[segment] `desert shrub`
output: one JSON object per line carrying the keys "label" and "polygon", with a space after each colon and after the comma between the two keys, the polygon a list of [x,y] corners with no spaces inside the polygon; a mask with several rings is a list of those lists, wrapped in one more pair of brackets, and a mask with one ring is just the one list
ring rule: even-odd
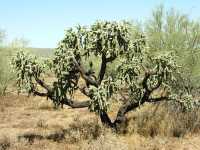
{"label": "desert shrub", "polygon": [[200,112],[199,108],[194,109],[190,111],[183,112],[182,109],[175,108],[170,105],[166,103],[159,103],[161,104],[153,105],[146,105],[145,107],[138,110],[134,113],[133,117],[130,117],[128,122],[127,133],[137,133],[144,136],[152,136],[150,137],[159,136],[164,136],[181,137],[186,136],[184,135],[199,133],[200,129]]}
{"label": "desert shrub", "polygon": [[6,48],[3,44],[3,40],[5,36],[4,32],[0,30],[0,95],[4,95],[10,79],[10,74],[11,70],[9,69],[10,67],[9,63],[10,49]]}
{"label": "desert shrub", "polygon": [[99,123],[97,118],[89,118],[82,120],[78,117],[75,117],[74,120],[64,132],[65,132],[66,141],[69,143],[74,143],[79,142],[84,140],[88,140],[97,139],[100,135],[104,134],[104,127],[101,125]]}
{"label": "desert shrub", "polygon": [[182,66],[181,70],[183,79],[179,82],[185,82],[185,86],[189,92],[194,91],[198,89],[200,83],[198,82],[200,78],[199,70],[200,60],[199,62],[200,52],[199,53],[200,45],[199,46],[200,39],[200,24],[198,20],[193,20],[186,14],[180,12],[172,8],[167,10],[162,5],[155,8],[152,13],[151,17],[146,21],[144,29],[148,37],[149,45],[151,52],[157,54],[162,53],[166,51],[174,51],[177,55],[177,60],[178,64]]}
{"label": "desert shrub", "polygon": [[128,144],[123,141],[124,140],[119,140],[119,137],[118,137],[112,133],[110,132],[108,132],[104,135],[99,136],[97,139],[87,142],[84,142],[80,147],[81,150],[112,150],[110,149],[119,150],[127,150],[129,149]]}
{"label": "desert shrub", "polygon": [[5,93],[9,83],[10,83],[10,81],[13,77],[13,75],[10,65],[11,50],[7,48],[0,48],[0,95],[5,95]]}

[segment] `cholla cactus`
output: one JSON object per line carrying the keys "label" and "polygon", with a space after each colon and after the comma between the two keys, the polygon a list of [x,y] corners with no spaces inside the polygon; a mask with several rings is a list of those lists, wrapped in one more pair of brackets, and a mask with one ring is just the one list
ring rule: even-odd
{"label": "cholla cactus", "polygon": [[97,114],[101,114],[101,112],[107,112],[110,105],[110,101],[112,96],[118,89],[117,90],[118,86],[115,81],[114,83],[112,78],[109,77],[108,79],[102,81],[101,85],[98,87],[97,88],[95,87],[90,88],[90,92],[92,93],[92,99],[90,103],[89,108],[90,110],[99,113]]}
{"label": "cholla cactus", "polygon": [[[19,52],[13,60],[13,65],[18,75],[17,83],[20,90],[24,85],[28,92],[28,93],[40,96],[45,96],[51,99],[57,106],[62,105],[67,105],[73,108],[77,108],[86,107],[100,115],[102,122],[112,127],[116,127],[117,124],[123,122],[126,113],[140,106],[146,102],[156,102],[164,100],[170,100],[172,94],[178,95],[179,93],[174,86],[177,81],[176,77],[179,72],[174,53],[169,52],[164,54],[160,54],[156,56],[149,53],[148,44],[145,37],[142,33],[134,36],[130,30],[130,23],[126,22],[97,22],[89,27],[77,26],[66,31],[64,39],[59,43],[58,48],[55,49],[54,57],[50,60],[39,63],[36,57],[33,57],[22,52]],[[122,105],[119,109],[115,121],[112,123],[107,113],[111,102],[112,96],[116,94],[123,93],[124,89],[128,95]],[[89,61],[91,57],[97,57],[101,59],[99,71],[95,73],[84,68],[83,61]],[[45,77],[44,65],[48,67],[56,79],[52,85],[46,84],[44,80],[41,79],[41,76]],[[76,90],[79,90],[89,98],[85,101],[75,101],[73,95]],[[107,65],[112,63],[117,60],[117,65],[113,70],[115,73],[111,76],[109,75],[105,76]],[[181,100],[190,107],[191,97],[186,94],[185,98]],[[163,88],[167,89],[167,94],[163,95],[159,93],[155,95],[156,91]],[[85,87],[80,87],[79,82],[80,78],[86,82]],[[42,92],[36,88],[39,84],[46,92]]]}
{"label": "cholla cactus", "polygon": [[29,94],[37,88],[36,85],[35,81],[34,83],[34,78],[39,78],[44,69],[43,67],[36,58],[30,55],[29,55],[21,50],[21,51],[18,52],[14,58],[13,56],[12,63],[12,64],[15,70],[16,70],[17,80],[18,92],[19,92],[23,89],[25,89]]}

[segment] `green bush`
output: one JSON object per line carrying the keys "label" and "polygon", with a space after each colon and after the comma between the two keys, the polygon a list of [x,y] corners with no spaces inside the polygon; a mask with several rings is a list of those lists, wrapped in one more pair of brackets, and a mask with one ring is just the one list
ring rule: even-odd
{"label": "green bush", "polygon": [[13,77],[13,75],[10,65],[11,50],[8,48],[1,48],[0,51],[0,95],[5,95],[6,91],[7,88],[9,83]]}
{"label": "green bush", "polygon": [[199,51],[200,47],[199,43],[200,41],[200,24],[198,20],[193,20],[188,17],[188,15],[175,10],[176,9],[165,10],[164,6],[160,6],[153,10],[152,15],[150,19],[146,21],[145,27],[145,31],[148,38],[148,42],[151,52],[157,55],[166,51],[175,51],[179,65],[183,66],[181,70],[182,74],[186,81],[185,85],[191,92],[191,88],[195,88],[199,87],[200,71],[199,67],[200,63],[199,59],[200,55]]}

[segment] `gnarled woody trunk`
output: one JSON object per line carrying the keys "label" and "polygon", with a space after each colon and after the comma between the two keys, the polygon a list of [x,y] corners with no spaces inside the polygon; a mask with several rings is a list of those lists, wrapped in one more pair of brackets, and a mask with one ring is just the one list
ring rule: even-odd
{"label": "gnarled woody trunk", "polygon": [[144,95],[140,101],[129,100],[119,108],[116,118],[113,123],[106,112],[103,112],[100,116],[102,123],[108,125],[109,127],[117,129],[117,127],[120,127],[120,125],[126,122],[126,113],[137,108],[141,105],[145,103],[145,101],[149,99],[150,91],[146,91]]}

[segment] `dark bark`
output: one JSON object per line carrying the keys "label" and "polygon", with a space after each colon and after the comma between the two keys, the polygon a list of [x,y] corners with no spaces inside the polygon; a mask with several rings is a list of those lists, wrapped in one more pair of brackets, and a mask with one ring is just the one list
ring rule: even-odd
{"label": "dark bark", "polygon": [[106,62],[107,64],[106,60],[106,57],[103,53],[102,58],[101,67],[99,72],[98,79],[98,84],[100,84],[104,77],[106,69]]}
{"label": "dark bark", "polygon": [[35,90],[33,90],[33,94],[39,96],[43,97],[47,97],[49,95],[47,93],[43,93]]}
{"label": "dark bark", "polygon": [[100,84],[104,77],[106,70],[107,63],[111,62],[116,59],[116,55],[112,56],[113,57],[106,58],[105,54],[102,54],[101,68],[100,69],[98,77],[98,84]]}
{"label": "dark bark", "polygon": [[165,96],[162,97],[152,98],[150,98],[146,101],[149,102],[157,102],[165,100],[170,100],[169,97]]}
{"label": "dark bark", "polygon": [[78,87],[81,92],[82,93],[87,96],[91,98],[92,98],[92,96],[90,92],[89,94],[89,89],[86,87],[81,87],[83,88],[79,87]]}
{"label": "dark bark", "polygon": [[113,56],[106,58],[106,62],[111,62],[115,60],[117,58],[116,55],[113,55]]}
{"label": "dark bark", "polygon": [[79,71],[81,75],[81,76],[88,84],[93,85],[96,87],[98,87],[98,85],[97,81],[93,80],[90,76],[87,75],[85,69],[84,70],[83,66],[80,65],[76,60],[75,58],[74,60],[73,60],[75,65]]}
{"label": "dark bark", "polygon": [[143,87],[145,91],[145,92],[143,96],[140,101],[129,100],[119,108],[115,122],[114,123],[116,127],[117,125],[122,123],[125,122],[126,118],[125,116],[127,112],[128,112],[135,109],[141,105],[142,105],[146,102],[154,102],[161,101],[166,99],[166,97],[152,98],[150,98],[151,93],[155,90],[161,86],[162,80],[160,80],[156,86],[152,89],[149,89],[147,82],[151,75],[153,75],[157,72],[152,71],[146,72],[142,83]]}
{"label": "dark bark", "polygon": [[65,99],[60,103],[70,106],[72,108],[84,108],[89,106],[89,102],[91,102],[89,100],[81,101],[77,101],[69,99],[65,98],[67,99]]}
{"label": "dark bark", "polygon": [[[67,99],[65,99],[62,101],[61,102],[62,105],[66,105],[71,107],[72,108],[84,108],[89,106],[89,104],[90,100],[81,101],[77,101],[69,99],[65,98]],[[35,90],[34,89],[33,94],[38,96],[50,98],[52,101],[56,101],[56,98],[51,94],[53,93],[43,93]]]}
{"label": "dark bark", "polygon": [[146,102],[149,98],[150,94],[149,90],[148,92],[147,90],[144,94],[144,95],[140,101],[129,100],[119,108],[116,119],[114,123],[115,125],[120,124],[126,120],[125,114],[130,111],[135,109]]}
{"label": "dark bark", "polygon": [[150,93],[149,91],[146,91],[144,95],[140,101],[129,100],[119,108],[115,121],[113,123],[106,112],[102,112],[100,115],[100,116],[102,123],[110,127],[111,128],[117,129],[118,130],[117,128],[124,123],[126,123],[126,116],[125,116],[127,112],[134,110],[140,106],[141,105],[142,105],[149,99]]}
{"label": "dark bark", "polygon": [[35,76],[34,75],[35,80],[38,84],[49,92],[52,92],[52,88],[43,81],[37,77]]}
{"label": "dark bark", "polygon": [[151,75],[147,72],[145,72],[145,76],[142,83],[143,87],[146,91],[150,92],[150,90],[147,84],[148,80],[150,76]]}
{"label": "dark bark", "polygon": [[126,113],[137,108],[141,105],[145,103],[145,101],[137,102],[139,101],[135,102],[134,102],[130,100],[128,101],[119,108],[116,118],[114,122],[111,121],[107,113],[106,112],[102,112],[100,115],[101,121],[104,125],[106,125],[111,128],[117,129],[119,127],[120,129],[120,125],[122,125],[124,123],[126,123]]}
{"label": "dark bark", "polygon": [[125,121],[126,117],[125,119],[125,114],[130,111],[138,107],[140,104],[139,102],[131,102],[130,100],[127,102],[119,108],[116,119],[114,123],[117,124],[119,124]]}
{"label": "dark bark", "polygon": [[110,126],[111,128],[120,126],[121,124],[126,122],[126,113],[137,108],[141,105],[145,103],[145,102],[149,100],[149,97],[152,91],[151,92],[147,84],[149,78],[152,73],[148,72],[146,72],[142,84],[145,91],[145,92],[142,98],[140,99],[142,100],[135,100],[135,101],[131,99],[130,99],[119,108],[115,121],[112,123],[109,118],[106,112],[104,112],[103,117],[100,118],[103,118],[104,124],[106,124]]}
{"label": "dark bark", "polygon": [[101,122],[105,125],[109,127],[114,128],[115,126],[111,121],[107,113],[105,112],[101,112],[100,115]]}

